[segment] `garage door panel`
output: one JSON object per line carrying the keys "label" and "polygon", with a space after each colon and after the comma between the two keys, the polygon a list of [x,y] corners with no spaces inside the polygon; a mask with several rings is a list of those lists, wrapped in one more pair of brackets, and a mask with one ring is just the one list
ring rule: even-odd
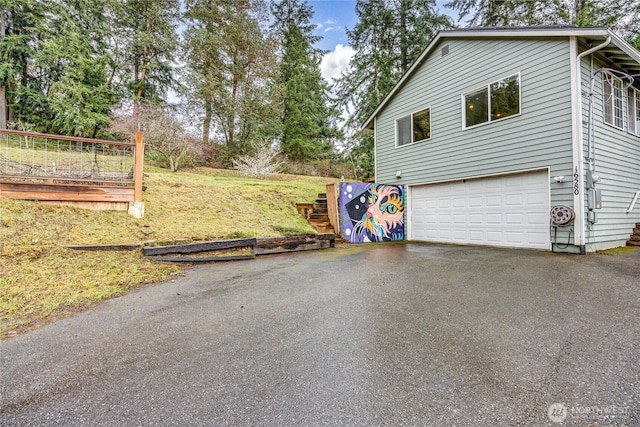
{"label": "garage door panel", "polygon": [[412,209],[409,213],[410,239],[460,243],[469,243],[550,249],[549,230],[549,180],[547,171],[432,185],[414,186],[411,191],[412,206],[428,206],[428,209]]}
{"label": "garage door panel", "polygon": [[506,194],[505,197],[505,202],[504,202],[506,206],[515,206],[519,207],[523,205],[523,195],[521,194]]}
{"label": "garage door panel", "polygon": [[486,198],[486,206],[489,207],[499,207],[503,205],[503,200],[502,195],[488,195]]}
{"label": "garage door panel", "polygon": [[486,215],[486,223],[489,224],[501,224],[503,221],[503,215],[499,213],[492,213]]}

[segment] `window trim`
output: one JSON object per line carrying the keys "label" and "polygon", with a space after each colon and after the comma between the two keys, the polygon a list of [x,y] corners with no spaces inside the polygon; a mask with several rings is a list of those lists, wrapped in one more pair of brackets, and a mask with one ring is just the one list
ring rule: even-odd
{"label": "window trim", "polygon": [[[429,106],[402,116],[395,120],[395,148],[401,148],[414,145],[422,142],[432,140],[432,109],[430,105]],[[428,111],[429,117],[429,137],[418,141],[413,141],[414,133],[413,124],[414,116],[417,114],[424,112],[424,111]],[[405,144],[399,145],[399,131],[398,122],[401,120],[410,117],[410,132],[411,142]]]}
{"label": "window trim", "polygon": [[[624,89],[624,83],[622,79],[609,72],[604,71],[602,74],[602,119],[604,123],[615,128],[623,131],[628,130],[628,124],[625,130],[625,116],[628,115],[628,108],[625,108],[628,96],[626,91]],[[606,91],[605,92],[606,85],[610,84],[607,77],[613,79],[613,81],[617,82],[621,85],[620,90],[621,95],[620,100],[621,107],[620,112],[621,116],[620,117],[621,126],[616,125],[615,105],[616,95],[615,97],[616,90],[615,85],[611,85],[611,100],[609,107],[611,110],[611,122],[607,121],[606,112],[607,104],[607,100],[605,95]]]}
{"label": "window trim", "polygon": [[[640,120],[635,120],[640,118],[640,89],[630,85],[627,89],[627,93],[626,100],[627,104],[626,108],[627,124],[627,132],[632,135],[636,136],[640,136]],[[629,91],[633,92],[633,100],[629,99]],[[634,130],[632,132],[631,128],[631,123],[633,123]],[[628,109],[631,105],[632,110]],[[629,105],[630,100],[633,102]]]}
{"label": "window trim", "polygon": [[[488,84],[476,87],[473,89],[461,94],[462,125],[462,130],[477,128],[477,127],[493,123],[508,119],[522,115],[522,80],[521,71],[490,82]],[[518,113],[492,120],[491,117],[491,85],[513,77],[517,77],[518,85]],[[466,126],[466,96],[484,89],[487,91],[487,121],[470,126]]]}

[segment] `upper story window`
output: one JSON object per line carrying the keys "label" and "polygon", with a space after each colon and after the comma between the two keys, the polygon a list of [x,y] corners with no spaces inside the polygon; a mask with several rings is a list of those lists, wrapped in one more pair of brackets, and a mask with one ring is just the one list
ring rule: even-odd
{"label": "upper story window", "polygon": [[629,87],[627,93],[628,131],[633,134],[640,136],[640,91],[632,87]]}
{"label": "upper story window", "polygon": [[462,95],[463,99],[463,128],[467,128],[494,121],[520,114],[521,108],[521,96],[520,73],[491,83],[487,85]]}
{"label": "upper story window", "polygon": [[430,123],[431,121],[430,108],[425,109],[420,111],[396,120],[396,146],[398,147],[430,139],[431,135]]}
{"label": "upper story window", "polygon": [[604,112],[604,121],[618,128],[623,129],[624,120],[623,119],[623,80],[608,73],[603,73],[603,90]]}

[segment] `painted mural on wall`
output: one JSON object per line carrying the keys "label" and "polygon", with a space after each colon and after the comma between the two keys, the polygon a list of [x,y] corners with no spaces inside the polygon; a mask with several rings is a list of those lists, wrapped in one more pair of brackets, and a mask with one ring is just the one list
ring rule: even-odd
{"label": "painted mural on wall", "polygon": [[340,210],[341,234],[343,238],[352,243],[404,240],[404,187],[395,185],[356,183],[350,183],[342,182],[340,186],[340,195],[339,200]]}

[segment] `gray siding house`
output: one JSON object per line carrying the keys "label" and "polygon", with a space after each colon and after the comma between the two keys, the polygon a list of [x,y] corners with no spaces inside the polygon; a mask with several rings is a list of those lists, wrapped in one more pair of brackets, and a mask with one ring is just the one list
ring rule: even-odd
{"label": "gray siding house", "polygon": [[582,253],[625,245],[640,215],[640,53],[607,28],[562,27],[499,28],[467,29],[440,32],[362,127],[375,130],[376,182],[407,185],[406,234],[408,240],[530,248],[565,252]]}

